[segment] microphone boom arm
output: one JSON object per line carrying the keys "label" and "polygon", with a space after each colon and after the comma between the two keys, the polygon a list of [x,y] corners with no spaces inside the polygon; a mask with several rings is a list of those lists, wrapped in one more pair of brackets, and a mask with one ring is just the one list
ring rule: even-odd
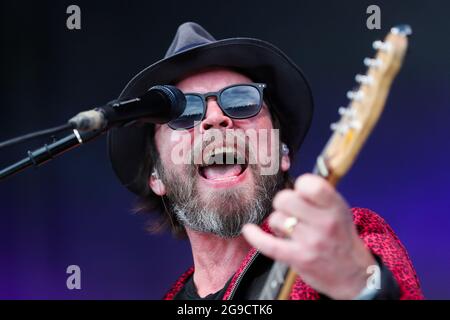
{"label": "microphone boom arm", "polygon": [[46,144],[42,147],[33,151],[28,151],[27,154],[29,156],[11,165],[4,169],[0,170],[0,180],[3,180],[32,166],[37,167],[68,151],[94,139],[101,135],[106,131],[97,131],[79,132],[75,128],[71,134],[58,140],[50,144]]}

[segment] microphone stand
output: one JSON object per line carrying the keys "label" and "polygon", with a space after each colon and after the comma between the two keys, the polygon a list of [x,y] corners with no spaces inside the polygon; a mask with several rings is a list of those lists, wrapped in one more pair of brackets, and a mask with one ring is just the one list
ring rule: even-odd
{"label": "microphone stand", "polygon": [[8,177],[24,170],[32,166],[36,167],[70,150],[94,139],[106,132],[101,130],[84,132],[80,132],[74,128],[73,133],[54,142],[48,145],[46,144],[42,147],[33,151],[28,151],[27,154],[29,156],[0,171],[0,180],[6,179]]}

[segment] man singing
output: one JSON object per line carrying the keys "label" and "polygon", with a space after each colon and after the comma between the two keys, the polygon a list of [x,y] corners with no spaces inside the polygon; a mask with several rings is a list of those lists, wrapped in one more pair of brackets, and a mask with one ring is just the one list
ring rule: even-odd
{"label": "man singing", "polygon": [[[415,271],[403,246],[392,230],[381,217],[368,209],[350,208],[345,199],[323,178],[307,173],[292,182],[287,172],[310,126],[314,108],[310,88],[300,69],[279,49],[264,41],[246,38],[216,40],[197,23],[185,23],[180,26],[164,58],[145,69],[131,80],[120,95],[123,99],[139,96],[155,84],[173,84],[186,95],[186,109],[180,117],[163,125],[141,124],[111,130],[108,139],[110,157],[115,171],[122,183],[139,197],[139,211],[160,213],[159,227],[169,226],[176,236],[187,237],[191,244],[194,266],[180,277],[166,295],[164,299],[255,299],[259,296],[275,259],[287,264],[299,275],[290,294],[290,299],[423,299]],[[367,270],[375,270],[378,286],[368,288],[368,278],[373,275]]]}

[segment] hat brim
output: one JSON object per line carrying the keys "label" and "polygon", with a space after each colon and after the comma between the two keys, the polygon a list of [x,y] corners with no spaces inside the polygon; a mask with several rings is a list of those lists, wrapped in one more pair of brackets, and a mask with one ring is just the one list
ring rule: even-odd
{"label": "hat brim", "polygon": [[[141,95],[153,85],[162,84],[169,84],[192,72],[209,67],[226,67],[240,70],[254,81],[266,83],[265,95],[270,97],[270,108],[279,117],[281,128],[281,137],[295,153],[298,150],[308,131],[312,120],[313,110],[313,100],[310,87],[304,75],[297,65],[290,60],[282,51],[269,43],[261,40],[248,38],[232,38],[197,46],[154,63],[137,74],[126,86],[120,95],[120,99],[132,98]],[[129,126],[111,129],[108,133],[108,150],[113,169],[120,180],[130,191],[140,195],[145,186],[142,186],[139,178],[142,161],[152,161],[145,158],[145,135],[151,132],[144,126]]]}

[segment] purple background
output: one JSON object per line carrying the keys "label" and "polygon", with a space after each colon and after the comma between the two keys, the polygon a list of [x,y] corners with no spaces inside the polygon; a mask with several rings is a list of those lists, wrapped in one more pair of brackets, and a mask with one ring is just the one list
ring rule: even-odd
{"label": "purple background", "polygon": [[[382,31],[370,31],[365,28],[367,1],[320,1],[264,2],[256,1],[196,2],[166,0],[161,2],[93,1],[76,1],[82,12],[82,31],[70,31],[65,28],[67,1],[1,2],[1,87],[0,140],[62,123],[77,112],[114,99],[132,76],[146,66],[162,57],[180,23],[191,20],[201,23],[217,38],[248,36],[268,40],[283,49],[304,70],[311,82],[316,102],[316,112],[312,128],[292,171],[295,176],[309,170],[330,134],[329,124],[337,119],[337,108],[346,103],[345,92],[354,86],[354,74],[364,71],[361,59],[372,54],[371,42],[383,37],[392,25],[405,22],[412,25],[414,33],[404,66],[395,82],[383,116],[352,170],[338,188],[353,206],[369,207],[382,215],[392,226],[407,248],[419,275],[426,298],[450,299],[450,245],[449,142],[450,98],[449,94],[450,46],[448,41],[450,4],[445,1],[376,1],[382,11]],[[159,299],[181,272],[191,264],[189,243],[172,239],[170,235],[151,236],[144,231],[146,218],[133,215],[130,208],[134,197],[118,183],[108,162],[105,139],[101,138],[35,170],[29,170],[0,183],[0,299]],[[38,141],[0,151],[0,163],[2,168],[23,157],[26,151],[42,145],[43,141]],[[80,265],[82,272],[82,290],[67,291],[65,269],[72,264]]]}

